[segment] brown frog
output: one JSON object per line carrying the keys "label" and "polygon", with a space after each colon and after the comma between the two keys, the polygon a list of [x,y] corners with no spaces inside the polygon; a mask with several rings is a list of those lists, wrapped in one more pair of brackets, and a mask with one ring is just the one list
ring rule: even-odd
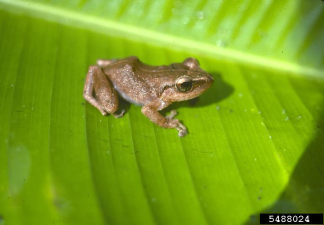
{"label": "brown frog", "polygon": [[176,119],[173,119],[177,112],[173,109],[170,115],[164,117],[158,111],[162,110],[174,102],[185,101],[197,97],[207,90],[213,83],[213,77],[199,67],[198,61],[193,58],[187,58],[181,63],[176,63],[166,66],[152,66],[144,64],[135,55],[127,58],[118,60],[98,60],[96,65],[90,66],[86,78],[83,95],[84,99],[94,106],[104,115],[108,113],[116,117],[120,117],[124,115],[124,109],[120,114],[116,114],[118,107],[118,93],[126,100],[137,105],[143,106],[141,112],[154,123],[164,128],[175,128],[179,131],[178,135],[181,137],[185,136],[188,132],[186,127]]}

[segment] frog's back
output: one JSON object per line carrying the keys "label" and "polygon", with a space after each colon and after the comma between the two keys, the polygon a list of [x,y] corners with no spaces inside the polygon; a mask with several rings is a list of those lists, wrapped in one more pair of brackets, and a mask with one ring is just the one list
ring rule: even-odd
{"label": "frog's back", "polygon": [[124,59],[118,60],[114,62],[103,70],[113,84],[114,87],[121,96],[126,100],[137,105],[144,105],[152,101],[157,98],[156,92],[152,90],[151,86],[147,83],[145,78],[141,72],[137,69],[140,63],[137,57],[132,56]]}

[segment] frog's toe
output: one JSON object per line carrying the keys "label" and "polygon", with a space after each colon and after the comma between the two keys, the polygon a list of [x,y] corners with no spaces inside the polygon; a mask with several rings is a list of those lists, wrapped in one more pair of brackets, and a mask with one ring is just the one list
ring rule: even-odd
{"label": "frog's toe", "polygon": [[178,130],[178,124],[180,123],[178,119],[168,119],[163,126],[163,127],[168,128],[177,128]]}
{"label": "frog's toe", "polygon": [[179,130],[178,135],[179,137],[183,137],[187,135],[188,134],[188,130],[187,129],[183,124],[179,123],[177,127],[178,132]]}
{"label": "frog's toe", "polygon": [[104,109],[100,108],[98,108],[102,115],[105,116],[107,115],[107,113]]}
{"label": "frog's toe", "polygon": [[186,130],[179,130],[178,135],[179,137],[183,137],[187,135],[188,133],[188,131]]}
{"label": "frog's toe", "polygon": [[124,116],[125,112],[124,108],[120,114],[112,114],[115,118],[119,118]]}

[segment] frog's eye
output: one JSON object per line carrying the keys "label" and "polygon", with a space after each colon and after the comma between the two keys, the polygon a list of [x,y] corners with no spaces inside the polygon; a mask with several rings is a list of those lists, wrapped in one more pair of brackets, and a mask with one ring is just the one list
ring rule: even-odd
{"label": "frog's eye", "polygon": [[181,92],[186,92],[192,89],[192,82],[191,78],[187,76],[185,76],[178,78],[176,81],[176,85],[177,89]]}

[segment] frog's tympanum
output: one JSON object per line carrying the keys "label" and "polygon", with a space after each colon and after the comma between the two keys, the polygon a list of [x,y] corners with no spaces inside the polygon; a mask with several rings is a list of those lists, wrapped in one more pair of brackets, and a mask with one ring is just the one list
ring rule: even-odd
{"label": "frog's tympanum", "polygon": [[175,128],[179,131],[178,135],[182,137],[188,133],[186,127],[176,119],[173,119],[177,112],[173,109],[170,115],[164,117],[158,112],[174,102],[185,101],[197,97],[207,90],[213,84],[213,77],[199,67],[198,61],[193,58],[187,58],[181,63],[176,63],[166,66],[150,66],[143,63],[136,57],[132,56],[124,59],[116,60],[98,60],[96,65],[90,66],[86,79],[83,93],[84,99],[94,106],[104,115],[108,113],[116,117],[121,117],[124,113],[124,109],[120,114],[116,114],[118,107],[118,94],[126,100],[137,105],[143,106],[141,112],[154,123],[164,128]]}

